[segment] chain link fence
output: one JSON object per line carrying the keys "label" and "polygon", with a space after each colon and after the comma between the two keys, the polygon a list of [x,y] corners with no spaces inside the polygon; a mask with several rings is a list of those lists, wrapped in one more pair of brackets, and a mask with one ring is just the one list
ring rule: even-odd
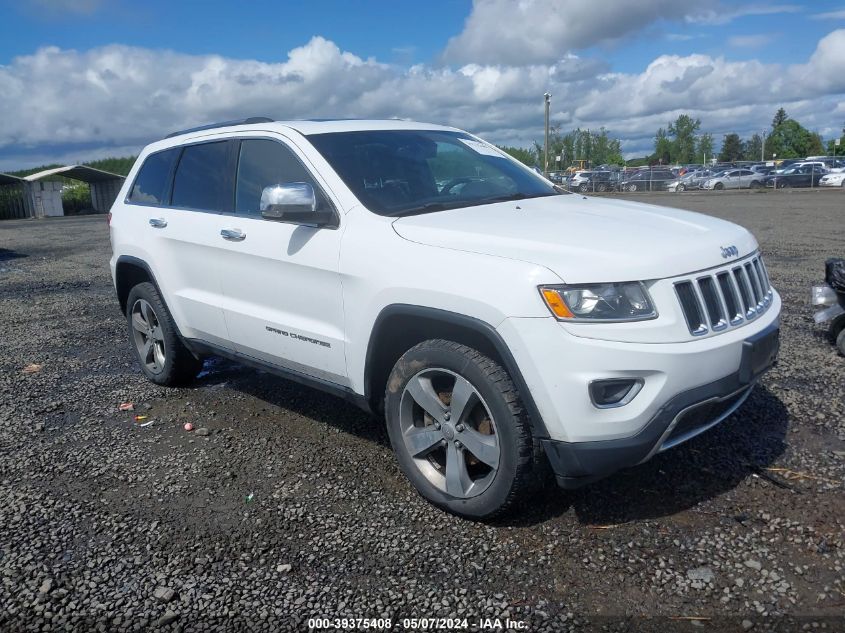
{"label": "chain link fence", "polygon": [[549,172],[548,177],[556,184],[569,191],[583,193],[605,193],[668,192],[679,193],[693,191],[758,190],[785,190],[795,188],[838,188],[845,192],[845,157],[817,157],[810,159],[795,159],[754,163],[740,163],[705,165],[631,167],[605,166]]}

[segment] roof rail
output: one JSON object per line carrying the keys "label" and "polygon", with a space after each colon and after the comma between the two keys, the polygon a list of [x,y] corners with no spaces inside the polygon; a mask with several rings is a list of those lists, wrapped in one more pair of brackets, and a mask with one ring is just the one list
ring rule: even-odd
{"label": "roof rail", "polygon": [[167,135],[165,138],[169,138],[184,134],[207,130],[223,127],[263,123],[269,123],[274,121],[274,119],[267,117],[250,117],[248,118],[214,123],[173,132]]}

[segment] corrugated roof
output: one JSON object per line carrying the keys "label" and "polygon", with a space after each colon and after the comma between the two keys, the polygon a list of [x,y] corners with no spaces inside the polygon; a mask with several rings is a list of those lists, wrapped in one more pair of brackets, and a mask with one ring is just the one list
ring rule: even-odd
{"label": "corrugated roof", "polygon": [[17,184],[24,182],[22,178],[16,176],[0,173],[0,185]]}
{"label": "corrugated roof", "polygon": [[82,165],[74,165],[50,169],[26,176],[25,180],[32,182],[49,176],[58,175],[90,183],[95,182],[100,182],[117,179],[124,179],[124,176]]}

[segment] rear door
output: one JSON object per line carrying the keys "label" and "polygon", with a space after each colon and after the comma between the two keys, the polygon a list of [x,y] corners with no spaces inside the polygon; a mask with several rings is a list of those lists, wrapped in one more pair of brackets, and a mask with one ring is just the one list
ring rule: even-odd
{"label": "rear door", "polygon": [[126,202],[139,205],[135,230],[145,235],[139,242],[150,245],[149,261],[168,307],[184,337],[203,340],[227,347],[228,336],[222,311],[218,261],[215,253],[219,238],[220,213],[232,211],[234,186],[233,175],[233,145],[229,140],[191,144],[162,151],[146,158]]}
{"label": "rear door", "polygon": [[[305,155],[289,140],[256,136],[241,138],[238,149],[235,213],[225,228],[241,235],[240,240],[223,242],[219,263],[225,300],[224,311],[229,333],[239,353],[280,366],[297,373],[344,386],[348,385],[345,357],[345,342],[341,280],[338,270],[341,234],[336,202],[329,197],[327,185],[311,168]],[[263,188],[294,182],[307,182],[314,187],[320,205],[333,209],[337,220],[331,228],[286,223],[262,218],[259,207]]]}

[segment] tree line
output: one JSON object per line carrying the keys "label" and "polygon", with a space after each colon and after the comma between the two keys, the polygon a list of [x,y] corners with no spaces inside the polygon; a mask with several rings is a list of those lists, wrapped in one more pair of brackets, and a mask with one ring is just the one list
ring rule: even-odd
{"label": "tree line", "polygon": [[[719,152],[714,154],[714,140],[712,134],[706,133],[699,134],[701,121],[683,113],[665,128],[658,129],[654,141],[654,152],[648,159],[649,164],[684,164],[709,162],[712,157],[721,162],[771,160],[776,157],[781,159],[830,154],[834,153],[835,139],[830,139],[826,145],[818,133],[809,130],[787,114],[784,108],[779,108],[773,118],[770,130],[766,134],[756,133],[744,139],[736,133],[724,134]],[[840,143],[845,144],[845,126]]]}

